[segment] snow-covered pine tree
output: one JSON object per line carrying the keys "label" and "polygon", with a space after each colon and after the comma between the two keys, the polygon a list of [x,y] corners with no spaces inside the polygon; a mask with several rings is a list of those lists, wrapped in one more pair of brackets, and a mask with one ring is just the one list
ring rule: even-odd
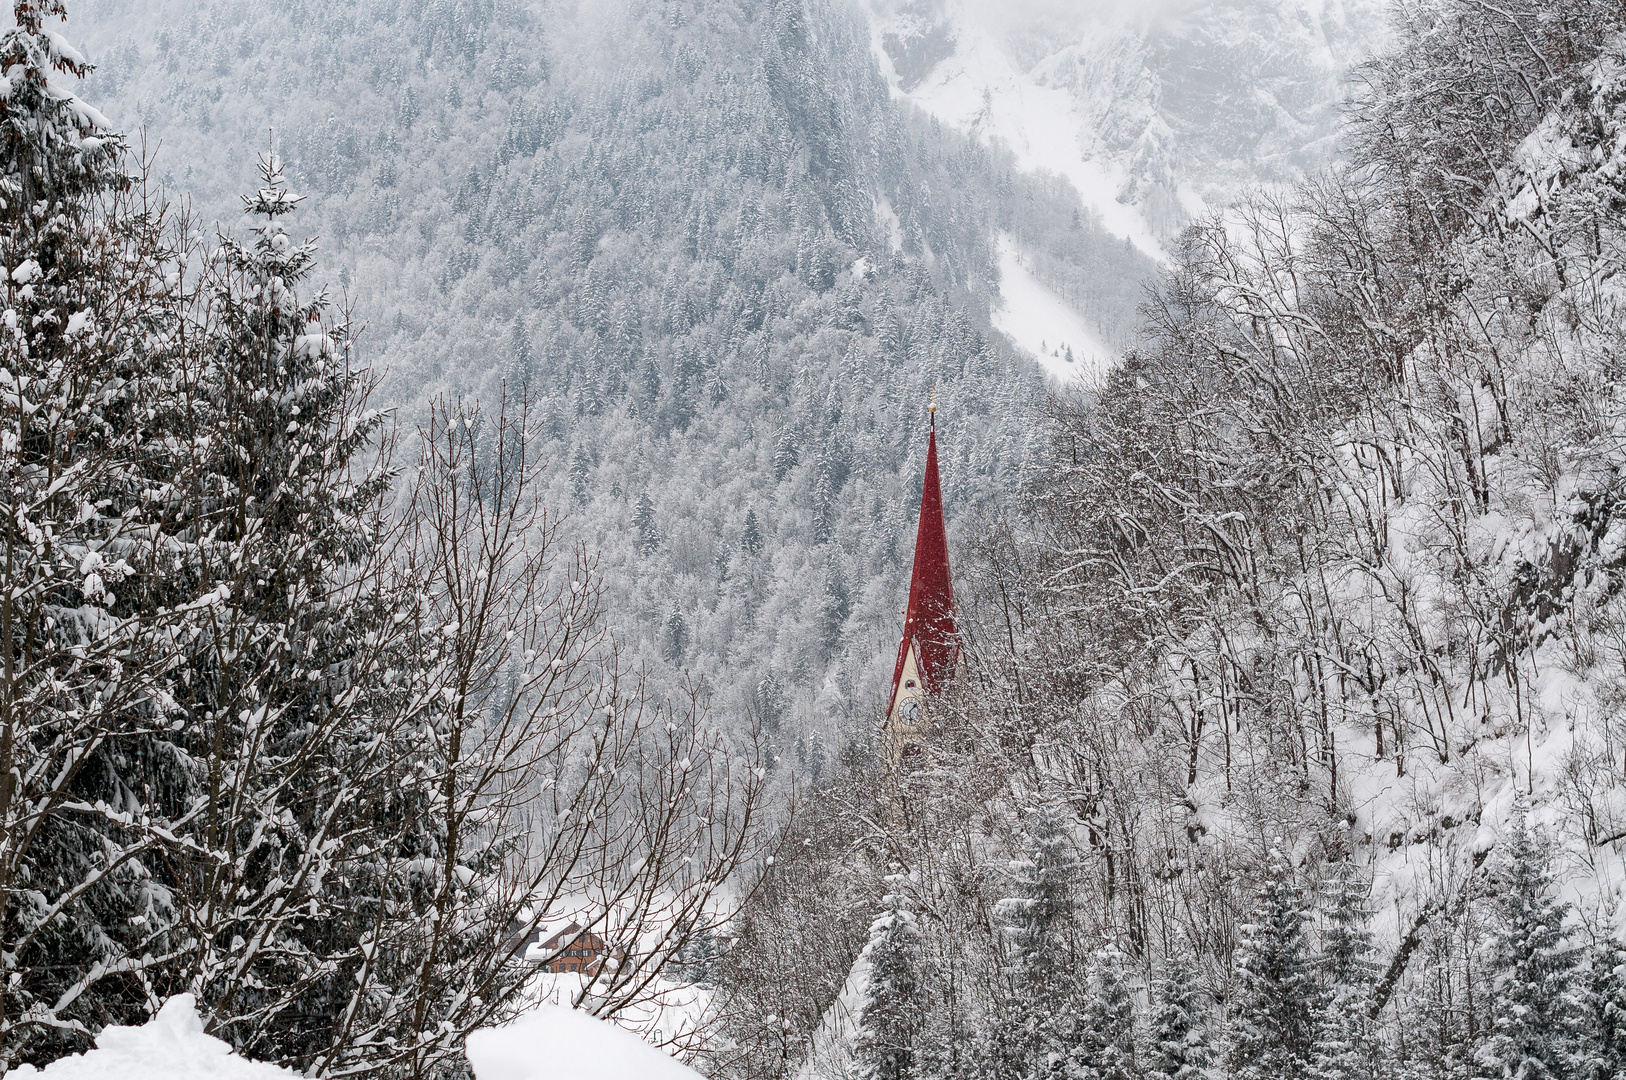
{"label": "snow-covered pine tree", "polygon": [[762,551],[765,544],[764,538],[754,508],[748,508],[743,524],[740,543],[742,550],[752,557],[759,555]]}
{"label": "snow-covered pine tree", "polygon": [[915,1074],[915,1043],[923,1017],[917,970],[918,931],[904,895],[905,875],[896,874],[887,876],[889,890],[883,901],[886,907],[871,927],[866,953],[869,965],[869,978],[861,1014],[856,1052],[861,1080],[910,1080]]}
{"label": "snow-covered pine tree", "polygon": [[1477,1075],[1489,1080],[1517,1077],[1523,1080],[1561,1080],[1575,1075],[1583,1044],[1579,951],[1564,924],[1570,907],[1557,897],[1548,841],[1528,823],[1528,811],[1521,798],[1514,810],[1499,870],[1490,880],[1492,929],[1489,960],[1491,1029],[1476,1049]]}
{"label": "snow-covered pine tree", "polygon": [[578,504],[584,505],[588,500],[590,490],[591,458],[584,446],[577,444],[571,454],[569,464],[569,474],[573,499]]}
{"label": "snow-covered pine tree", "polygon": [[177,714],[166,684],[180,612],[159,593],[167,537],[154,527],[188,466],[161,426],[176,395],[170,363],[185,292],[167,282],[176,242],[160,208],[121,166],[126,145],[101,116],[62,85],[89,72],[88,64],[49,23],[65,16],[60,0],[17,0],[14,26],[0,34],[0,293],[0,655],[0,950],[6,962],[0,993],[0,1068],[83,1049],[104,1023],[140,1022],[175,953],[173,897],[152,872],[171,835],[152,804],[181,771],[158,747]]}
{"label": "snow-covered pine tree", "polygon": [[1110,943],[1092,955],[1088,968],[1087,982],[1074,1041],[1067,1050],[1065,1073],[1068,1080],[1135,1080],[1140,1074],[1136,1056],[1134,1003],[1124,955]]}
{"label": "snow-covered pine tree", "polygon": [[1172,1080],[1200,1080],[1214,1058],[1198,997],[1194,971],[1189,962],[1180,957],[1172,957],[1165,961],[1154,988],[1154,1010],[1151,1018],[1145,1057],[1147,1075]]}
{"label": "snow-covered pine tree", "polygon": [[1584,996],[1583,1028],[1585,1036],[1578,1076],[1586,1080],[1626,1080],[1626,949],[1617,939],[1610,938],[1597,942],[1589,951]]}
{"label": "snow-covered pine tree", "polygon": [[168,581],[212,597],[206,606],[192,606],[172,691],[190,721],[172,736],[171,751],[187,760],[191,782],[169,796],[176,809],[197,803],[204,811],[184,830],[175,886],[190,942],[187,983],[213,1029],[252,1056],[306,1066],[345,1034],[344,1001],[366,959],[365,937],[386,902],[379,861],[402,856],[412,789],[396,776],[410,726],[424,709],[398,675],[405,658],[412,596],[392,582],[387,445],[379,442],[384,415],[366,408],[374,377],[353,358],[345,314],[333,311],[323,290],[301,295],[315,262],[315,246],[290,240],[285,222],[301,200],[288,189],[274,154],[260,161],[261,187],[244,199],[252,239],[223,236],[201,257],[207,303],[198,316],[182,366],[188,392],[175,420],[191,453],[190,483],[180,488],[167,528],[198,542],[172,555]]}
{"label": "snow-covered pine tree", "polygon": [[1240,1080],[1286,1080],[1303,1076],[1312,1057],[1323,998],[1308,941],[1305,910],[1293,880],[1293,870],[1280,851],[1273,849],[1256,908],[1243,926],[1235,962],[1234,1003],[1227,1034],[1227,1060],[1232,1075]]}
{"label": "snow-covered pine tree", "polygon": [[1056,811],[1047,806],[1035,810],[1028,823],[1028,851],[1010,863],[1011,896],[998,902],[998,912],[1006,922],[1017,968],[1019,988],[1036,996],[1053,990],[1067,982],[1073,959],[1071,928],[1073,878],[1077,865],[1077,855]]}
{"label": "snow-covered pine tree", "polygon": [[1320,953],[1323,977],[1328,988],[1335,993],[1343,989],[1366,993],[1379,970],[1369,924],[1371,918],[1368,903],[1370,887],[1352,861],[1346,858],[1338,862],[1323,887],[1324,915],[1320,939]]}
{"label": "snow-covered pine tree", "polygon": [[689,648],[690,630],[681,608],[674,606],[665,619],[665,636],[663,652],[666,661],[675,664],[681,664]]}
{"label": "snow-covered pine tree", "polygon": [[782,481],[799,462],[799,453],[793,433],[787,431],[782,433],[776,442],[772,457],[772,468],[775,479]]}
{"label": "snow-covered pine tree", "polygon": [[698,985],[712,985],[721,951],[718,941],[718,935],[709,928],[702,928],[676,955],[677,975],[685,980]]}
{"label": "snow-covered pine tree", "polygon": [[661,540],[660,533],[655,514],[655,504],[647,492],[641,492],[636,501],[632,521],[635,534],[635,542],[639,555],[649,555],[659,548]]}
{"label": "snow-covered pine tree", "polygon": [[841,564],[833,558],[827,565],[823,576],[815,613],[817,644],[823,654],[833,654],[841,644],[843,628],[853,608]]}
{"label": "snow-covered pine tree", "polygon": [[1017,1056],[1030,1074],[1061,1069],[1077,1027],[1075,953],[1072,931],[1072,889],[1078,857],[1055,809],[1043,805],[1032,814],[1027,825],[1028,850],[1010,864],[1012,895],[998,902],[996,912],[1006,924],[1014,961],[1009,1008],[1003,1011],[1009,1037],[997,1056]]}
{"label": "snow-covered pine tree", "polygon": [[1324,908],[1320,955],[1325,998],[1309,1075],[1317,1080],[1359,1080],[1383,1076],[1388,1057],[1380,1040],[1374,1012],[1372,990],[1378,971],[1369,926],[1370,914],[1366,904],[1370,889],[1353,862],[1346,858],[1338,862],[1323,888]]}

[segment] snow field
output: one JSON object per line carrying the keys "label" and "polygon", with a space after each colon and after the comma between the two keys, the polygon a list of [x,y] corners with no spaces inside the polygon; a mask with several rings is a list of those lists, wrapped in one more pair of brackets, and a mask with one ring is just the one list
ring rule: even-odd
{"label": "snow field", "polygon": [[[984,140],[996,140],[1008,146],[1026,172],[1051,172],[1070,181],[1085,204],[1098,215],[1105,230],[1127,239],[1153,259],[1162,260],[1163,249],[1138,210],[1117,200],[1126,177],[1118,167],[1097,157],[1086,157],[1082,137],[1084,124],[1072,95],[1063,88],[1044,85],[1030,73],[1020,72],[998,42],[1000,35],[982,24],[981,15],[967,9],[957,21],[976,30],[962,35],[958,52],[941,63],[912,91],[893,90],[938,119]],[[883,73],[896,74],[880,42],[880,28],[876,25],[872,47]]]}
{"label": "snow field", "polygon": [[[617,1025],[658,1047],[673,1045],[684,1047],[703,1041],[703,1034],[711,1018],[713,994],[705,987],[658,978],[650,989],[649,998],[617,1014]],[[542,1007],[569,1007],[591,995],[591,987],[577,974],[556,974],[540,970],[527,990],[528,996]]]}
{"label": "snow field", "polygon": [[467,1040],[467,1052],[476,1080],[696,1080],[699,1074],[630,1033],[579,1010],[543,1004],[505,1027],[474,1032]]}
{"label": "snow field", "polygon": [[1103,378],[1113,362],[1113,354],[1086,323],[1063,299],[1038,280],[1023,264],[1015,240],[1007,234],[1001,234],[998,244],[1001,304],[992,313],[992,325],[1018,347],[1038,360],[1050,378],[1063,387],[1081,379],[1091,383]]}

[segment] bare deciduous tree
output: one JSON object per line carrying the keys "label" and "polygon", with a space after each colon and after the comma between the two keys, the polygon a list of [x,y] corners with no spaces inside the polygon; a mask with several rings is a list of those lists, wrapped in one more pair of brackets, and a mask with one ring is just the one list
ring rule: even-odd
{"label": "bare deciduous tree", "polygon": [[365,959],[345,1008],[345,1030],[319,1068],[345,1072],[390,1070],[429,1076],[471,1030],[504,1020],[520,1007],[533,965],[556,959],[533,948],[527,965],[515,950],[537,928],[574,924],[608,942],[608,955],[572,995],[570,1003],[607,1016],[634,1017],[666,992],[660,973],[696,936],[716,931],[749,890],[767,789],[753,746],[740,753],[711,728],[699,703],[659,704],[648,701],[639,678],[625,670],[602,620],[602,590],[591,554],[579,547],[559,551],[559,522],[539,501],[529,404],[521,397],[504,399],[493,414],[463,402],[441,401],[420,433],[420,463],[410,490],[410,533],[399,567],[410,639],[413,718],[398,783],[404,803],[403,849],[387,869],[389,901],[364,943]]}

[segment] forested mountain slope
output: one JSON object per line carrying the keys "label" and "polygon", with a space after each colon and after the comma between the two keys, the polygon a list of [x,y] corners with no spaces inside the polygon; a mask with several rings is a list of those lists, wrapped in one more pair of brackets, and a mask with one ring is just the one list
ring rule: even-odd
{"label": "forested mountain slope", "polygon": [[271,136],[308,199],[302,213],[366,328],[358,347],[389,370],[383,393],[411,418],[431,396],[453,390],[494,397],[502,380],[536,392],[554,504],[571,510],[574,534],[601,552],[616,627],[669,688],[689,677],[726,693],[730,709],[753,697],[772,725],[795,713],[784,747],[849,715],[869,717],[898,621],[930,386],[939,386],[948,503],[959,521],[1002,501],[1029,449],[1025,422],[1043,393],[1039,375],[987,334],[1000,228],[1054,231],[1092,295],[1076,304],[1109,341],[1125,341],[1149,263],[1100,231],[1069,195],[1026,180],[1006,160],[892,103],[856,14],[822,3],[659,2],[522,4],[508,0],[308,0],[275,8],[212,0],[171,0],[160,4],[86,3],[76,15],[97,68],[84,93],[156,148],[156,169],[206,217],[232,221],[253,151]]}

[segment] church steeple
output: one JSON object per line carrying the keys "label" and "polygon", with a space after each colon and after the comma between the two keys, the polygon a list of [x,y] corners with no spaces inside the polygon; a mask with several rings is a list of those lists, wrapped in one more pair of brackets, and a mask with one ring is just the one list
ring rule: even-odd
{"label": "church steeple", "polygon": [[887,714],[887,723],[894,761],[918,753],[928,722],[926,713],[929,696],[941,692],[952,678],[960,657],[937,458],[934,393],[931,408],[932,418],[909,596]]}

